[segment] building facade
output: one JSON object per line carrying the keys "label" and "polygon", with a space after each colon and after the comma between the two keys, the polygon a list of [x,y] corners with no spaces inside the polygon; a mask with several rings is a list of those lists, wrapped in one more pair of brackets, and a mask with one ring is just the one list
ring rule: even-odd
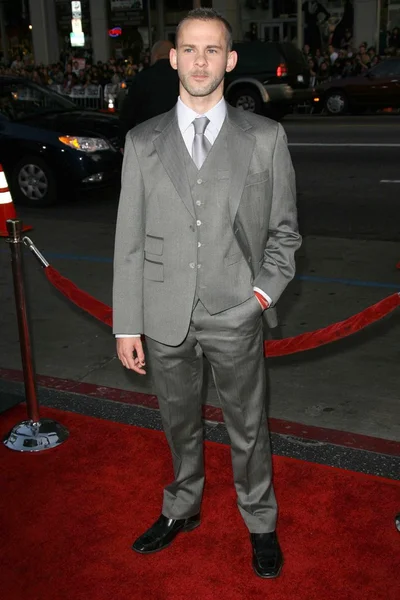
{"label": "building facade", "polygon": [[[72,4],[80,5],[82,30],[85,40],[85,47],[76,49],[77,55],[85,49],[91,53],[94,61],[105,61],[112,56],[124,56],[127,52],[151,45],[155,40],[165,38],[174,39],[176,24],[198,0],[149,0],[150,6],[146,4],[147,0],[81,0],[76,4],[68,0],[25,0],[29,7],[32,29],[32,39],[35,62],[47,64],[58,61],[63,50],[70,47]],[[207,0],[203,5],[213,6],[231,22],[236,40],[289,41],[299,45],[303,41],[313,47],[325,47],[333,40],[335,46],[347,27],[352,30],[354,47],[365,41],[369,45],[376,45],[379,35],[379,22],[378,15],[382,0],[312,0],[301,2],[297,0]],[[298,40],[298,7],[302,5],[302,39]],[[394,10],[385,12],[391,15],[391,27],[399,25],[396,20],[400,13]]]}

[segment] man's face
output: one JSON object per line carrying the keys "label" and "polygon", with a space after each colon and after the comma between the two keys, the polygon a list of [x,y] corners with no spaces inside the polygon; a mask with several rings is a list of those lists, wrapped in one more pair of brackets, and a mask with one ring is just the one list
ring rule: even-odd
{"label": "man's face", "polygon": [[223,86],[223,80],[226,71],[231,71],[235,67],[237,60],[236,52],[229,52],[227,46],[226,31],[223,23],[216,21],[189,20],[181,27],[177,41],[177,48],[170,51],[170,59],[172,67],[177,70],[182,85],[189,95],[196,97],[204,97],[210,95],[218,88]]}

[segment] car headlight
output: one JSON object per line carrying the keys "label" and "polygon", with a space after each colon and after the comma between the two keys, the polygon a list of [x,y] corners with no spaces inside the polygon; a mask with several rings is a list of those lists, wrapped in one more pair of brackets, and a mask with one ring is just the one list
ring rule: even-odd
{"label": "car headlight", "polygon": [[60,136],[59,141],[71,148],[85,152],[90,153],[99,151],[110,150],[111,148],[110,144],[105,140],[101,138],[82,137],[66,136]]}

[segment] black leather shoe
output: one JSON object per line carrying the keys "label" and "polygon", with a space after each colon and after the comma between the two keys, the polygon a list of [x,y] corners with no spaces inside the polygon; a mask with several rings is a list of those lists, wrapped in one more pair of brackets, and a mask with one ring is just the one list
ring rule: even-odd
{"label": "black leather shoe", "polygon": [[274,578],[278,577],[281,571],[283,563],[283,558],[277,537],[276,532],[258,534],[254,532],[250,534],[253,551],[253,559],[252,563],[255,573],[262,578]]}
{"label": "black leather shoe", "polygon": [[150,528],[134,542],[132,549],[140,553],[153,553],[161,550],[170,545],[178,533],[191,531],[200,525],[200,514],[184,519],[170,519],[161,514],[161,515],[151,528]]}

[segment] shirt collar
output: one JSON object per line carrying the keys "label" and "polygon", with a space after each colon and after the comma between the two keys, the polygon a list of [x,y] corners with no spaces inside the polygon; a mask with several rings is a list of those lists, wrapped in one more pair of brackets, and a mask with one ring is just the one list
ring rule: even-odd
{"label": "shirt collar", "polygon": [[210,120],[210,124],[219,131],[221,128],[227,113],[227,109],[225,99],[223,98],[214,106],[210,110],[203,114],[198,114],[184,103],[179,96],[177,104],[177,116],[179,128],[182,134],[186,131],[196,117],[205,116]]}

